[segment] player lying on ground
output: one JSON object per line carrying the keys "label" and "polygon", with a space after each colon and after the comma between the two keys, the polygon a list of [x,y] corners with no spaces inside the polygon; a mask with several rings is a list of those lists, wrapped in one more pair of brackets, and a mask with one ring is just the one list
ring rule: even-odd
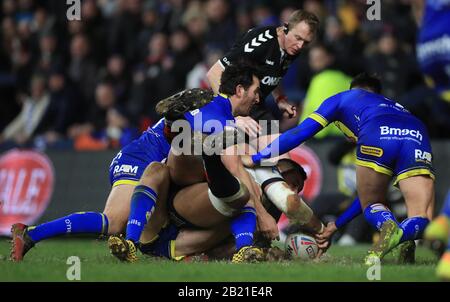
{"label": "player lying on ground", "polygon": [[[170,206],[174,220],[181,224],[195,226],[202,228],[213,228],[231,217],[235,217],[237,209],[231,207],[223,196],[218,199],[217,195],[226,196],[239,188],[236,181],[236,188],[226,186],[233,185],[233,177],[219,174],[226,170],[224,166],[227,162],[231,172],[244,176],[250,188],[255,191],[258,197],[255,204],[257,208],[259,229],[269,238],[274,239],[278,234],[278,229],[275,221],[262,207],[259,202],[259,189],[248,175],[239,162],[230,164],[230,158],[233,162],[238,158],[234,155],[224,155],[221,160],[219,155],[207,156],[204,152],[202,156],[208,177],[209,193],[205,183],[198,183],[204,181],[204,173],[200,162],[194,157],[190,155],[175,155],[171,152],[168,159],[169,174],[172,182],[179,186],[197,183],[181,191]],[[221,91],[229,94],[235,93],[228,99],[221,95],[217,96],[211,103],[197,110],[186,113],[184,109],[176,114],[183,116],[190,124],[191,129],[196,127],[193,116],[198,115],[203,117],[200,126],[206,125],[209,121],[219,120],[222,126],[226,126],[224,117],[234,121],[233,114],[238,113],[242,115],[247,115],[250,109],[247,103],[243,109],[233,110],[239,103],[239,86],[238,82],[228,85],[232,78],[238,79],[240,75],[245,74],[249,70],[231,65],[224,72],[222,78]],[[294,220],[310,224],[314,232],[319,233],[323,227],[321,223],[303,201],[287,187],[280,175],[263,168],[258,168],[255,172],[256,178],[262,182],[269,181],[273,183],[266,183],[268,193],[274,203],[290,217]],[[154,213],[152,211],[154,205],[149,198],[143,198],[139,206],[132,206],[130,217],[139,217],[135,226],[128,226],[125,240],[117,236],[111,237],[109,241],[112,253],[122,260],[131,261],[136,260],[135,247],[139,241],[143,228],[151,216],[156,214],[158,210],[158,204]],[[233,232],[239,241],[236,245],[237,250],[236,257],[240,258],[240,251],[244,252],[253,243],[253,236],[243,236],[244,232],[251,235],[254,231],[254,226],[245,231]],[[152,192],[161,192],[166,196],[168,181],[160,184],[154,183],[152,173],[145,173],[149,180],[141,179]],[[254,223],[244,222],[239,216],[231,222],[233,229],[234,221],[248,227]],[[251,208],[247,207],[242,215],[254,221],[256,217],[247,213]],[[163,223],[148,224],[153,227],[157,225],[152,234],[158,233]],[[175,109],[171,109],[166,118],[172,115],[171,120],[177,120],[173,117]],[[153,238],[141,238],[144,243]],[[186,104],[182,97],[178,103]],[[203,126],[200,130],[205,133]],[[152,214],[146,216],[146,212]],[[235,228],[241,230],[240,226]]]}
{"label": "player lying on ground", "polygon": [[[161,230],[157,237],[151,225],[154,222],[151,220],[144,230],[141,236],[141,242],[148,242],[139,244],[140,251],[144,254],[163,257],[176,260],[187,259],[200,253],[206,254],[209,259],[230,259],[233,255],[235,251],[235,241],[230,231],[230,227],[228,223],[223,224],[218,227],[207,229],[195,227],[186,223],[184,225],[176,224],[178,220],[172,222]],[[298,194],[303,188],[304,182],[306,179],[306,174],[301,166],[289,159],[281,159],[277,164],[277,168],[291,190],[294,194]],[[285,253],[271,248],[270,241],[261,240],[263,236],[257,231],[254,237],[260,239],[254,244],[264,249],[265,260],[277,260],[286,258]],[[281,212],[273,204],[267,196],[267,189],[262,188],[265,193],[262,202],[267,211],[277,220],[281,217]],[[181,192],[174,199],[175,201],[181,199],[190,197]],[[243,260],[248,261],[252,260],[250,255],[245,254]],[[207,192],[199,190],[199,195],[206,195]],[[272,179],[267,182],[279,180]],[[168,200],[173,205],[174,201]],[[173,213],[168,215],[171,218]]]}
{"label": "player lying on ground", "polygon": [[[368,223],[380,231],[380,239],[369,252],[365,262],[369,265],[380,259],[401,242],[420,238],[432,215],[434,203],[434,174],[432,166],[432,154],[431,147],[425,126],[398,103],[380,95],[381,85],[380,80],[365,74],[357,76],[352,82],[351,89],[333,96],[324,101],[320,107],[298,126],[284,133],[264,150],[252,156],[243,156],[244,165],[253,167],[264,159],[284,153],[303,143],[333,121],[352,140],[357,143],[357,191],[361,204],[361,208]],[[395,182],[404,196],[408,214],[408,218],[399,225],[391,211],[384,206],[387,189],[392,177],[396,177]]]}
{"label": "player lying on ground", "polygon": [[[93,212],[77,212],[37,226],[27,226],[21,223],[14,224],[11,231],[12,235],[11,260],[16,261],[21,261],[26,253],[38,242],[50,238],[62,235],[89,234],[102,235],[109,235],[122,233],[126,226],[130,209],[130,201],[137,195],[141,194],[135,188],[148,165],[153,162],[160,162],[168,156],[170,145],[164,137],[164,121],[162,118],[157,124],[147,130],[137,139],[122,149],[112,161],[109,170],[111,189],[103,213]],[[213,96],[212,91],[199,89],[185,90],[186,95],[194,96],[197,102],[209,102]]]}
{"label": "player lying on ground", "polygon": [[[182,132],[175,139],[168,157],[169,180],[178,186],[184,187],[178,195],[183,194],[188,198],[174,199],[174,210],[178,213],[183,210],[189,212],[191,223],[204,228],[211,228],[219,225],[230,219],[232,227],[239,236],[237,245],[238,253],[242,253],[246,250],[251,250],[255,253],[262,253],[258,249],[252,246],[253,240],[253,235],[256,225],[255,203],[260,195],[243,166],[237,153],[230,155],[223,155],[218,152],[207,153],[204,149],[204,136],[219,136],[226,135],[230,122],[234,122],[234,116],[247,116],[255,103],[259,102],[259,81],[255,69],[245,64],[229,65],[222,74],[220,90],[221,94],[217,96],[208,104],[195,110],[186,112],[186,102],[181,102],[182,111],[171,110],[167,116],[176,115],[171,120],[175,124],[181,120],[185,122],[181,127]],[[156,177],[148,177],[150,183],[141,183],[138,187],[143,193],[140,199],[134,199],[131,204],[131,210],[125,238],[118,236],[111,236],[108,241],[111,253],[121,260],[130,261],[136,261],[136,248],[145,225],[153,216],[158,217],[155,206],[164,207],[166,203],[169,181],[156,182]],[[192,150],[196,151],[193,139],[193,134],[200,134],[201,141],[199,154],[191,154]],[[181,137],[183,146],[176,145],[175,140]],[[164,222],[160,220],[159,224],[153,223],[158,229],[162,228]],[[158,195],[164,201],[157,204]],[[164,175],[163,171],[158,171],[154,174]],[[207,195],[197,196],[203,190]],[[208,183],[199,183],[205,181],[205,170]],[[169,108],[172,104],[171,100],[166,103]],[[236,128],[231,128],[230,132],[234,134]],[[201,154],[201,160],[196,156]]]}

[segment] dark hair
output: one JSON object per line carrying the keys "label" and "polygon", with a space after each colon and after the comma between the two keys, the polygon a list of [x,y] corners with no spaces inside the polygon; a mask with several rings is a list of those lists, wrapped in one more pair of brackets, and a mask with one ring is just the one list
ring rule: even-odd
{"label": "dark hair", "polygon": [[[307,179],[307,175],[304,169],[300,164],[293,160],[288,158],[283,158],[278,160],[279,163],[285,163],[292,167],[293,171],[294,170],[300,174],[303,179],[303,181],[306,181]],[[292,169],[288,169],[287,171],[290,170]]]}
{"label": "dark hair", "polygon": [[220,83],[219,92],[230,96],[235,94],[237,85],[242,85],[246,91],[253,83],[253,76],[258,77],[258,73],[256,69],[253,65],[245,61],[241,61],[227,66],[226,67],[221,76]]}
{"label": "dark hair", "polygon": [[350,85],[350,89],[355,88],[362,88],[367,89],[375,93],[380,94],[382,90],[382,87],[380,79],[375,75],[364,72],[359,74],[355,77],[353,79]]}
{"label": "dark hair", "polygon": [[329,44],[327,43],[316,42],[318,43],[314,43],[311,47],[311,49],[315,48],[319,48],[325,51],[327,55],[331,56],[335,56],[335,51],[333,47]]}

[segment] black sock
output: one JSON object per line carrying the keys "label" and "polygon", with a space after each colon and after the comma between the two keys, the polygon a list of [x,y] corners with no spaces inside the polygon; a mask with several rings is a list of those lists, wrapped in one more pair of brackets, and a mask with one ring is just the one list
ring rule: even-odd
{"label": "black sock", "polygon": [[220,155],[206,155],[204,154],[202,155],[206,172],[207,173],[208,185],[211,191],[216,197],[221,198],[232,196],[237,193],[240,189],[240,184],[238,180],[234,177],[222,163]]}

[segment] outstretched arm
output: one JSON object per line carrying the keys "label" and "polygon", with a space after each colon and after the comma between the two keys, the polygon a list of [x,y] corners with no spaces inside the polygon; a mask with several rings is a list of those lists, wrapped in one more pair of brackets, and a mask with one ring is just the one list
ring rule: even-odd
{"label": "outstretched arm", "polygon": [[314,113],[310,117],[305,120],[298,126],[285,132],[264,149],[256,154],[252,156],[253,163],[259,164],[261,160],[274,157],[287,152],[293,149],[297,146],[301,144],[312,137],[326,126],[326,122],[320,123],[311,117]]}

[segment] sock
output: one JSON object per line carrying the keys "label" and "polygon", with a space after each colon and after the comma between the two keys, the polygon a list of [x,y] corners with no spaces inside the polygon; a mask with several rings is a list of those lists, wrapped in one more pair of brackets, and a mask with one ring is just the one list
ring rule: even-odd
{"label": "sock", "polygon": [[236,251],[240,250],[243,246],[249,246],[253,245],[254,233],[256,229],[256,213],[254,208],[250,207],[243,207],[241,212],[238,216],[232,219],[231,224],[231,231],[235,239]]}
{"label": "sock", "polygon": [[446,200],[445,199],[444,205],[441,212],[442,214],[446,215],[446,217],[450,219],[450,190],[447,195]]}
{"label": "sock", "polygon": [[168,259],[173,259],[172,255],[174,256],[175,251],[173,250],[175,246],[173,242],[176,238],[180,230],[175,226],[170,224],[161,230],[156,238],[152,241],[148,243],[141,243],[139,246],[140,251],[144,254],[157,256],[160,257],[164,257]]}
{"label": "sock", "polygon": [[376,203],[369,206],[364,210],[364,215],[367,222],[373,227],[379,231],[383,223],[389,220],[394,221],[398,226],[398,223],[396,219],[390,210],[380,203]]}
{"label": "sock", "polygon": [[360,201],[358,197],[352,202],[352,203],[346,210],[346,211],[339,216],[335,222],[335,224],[338,229],[344,226],[351,221],[356,217],[362,213],[362,209]]}
{"label": "sock", "polygon": [[134,190],[131,201],[130,212],[129,218],[127,223],[126,234],[126,239],[133,241],[135,244],[139,241],[141,234],[155,207],[157,198],[157,194],[149,187],[142,185],[138,185]]}
{"label": "sock", "polygon": [[401,237],[400,242],[402,242],[410,240],[420,239],[422,236],[423,232],[428,224],[429,223],[429,219],[422,217],[412,217],[406,219],[400,223],[400,227],[402,228],[403,232],[402,239]]}
{"label": "sock", "polygon": [[232,196],[240,190],[240,184],[238,180],[234,177],[222,163],[220,155],[207,155],[203,154],[203,160],[205,168],[207,174],[208,186],[211,191],[216,197],[220,198]]}
{"label": "sock", "polygon": [[42,240],[65,234],[79,234],[81,233],[108,234],[108,219],[103,213],[91,212],[78,212],[34,227],[29,227],[28,234],[34,242],[38,242]]}

